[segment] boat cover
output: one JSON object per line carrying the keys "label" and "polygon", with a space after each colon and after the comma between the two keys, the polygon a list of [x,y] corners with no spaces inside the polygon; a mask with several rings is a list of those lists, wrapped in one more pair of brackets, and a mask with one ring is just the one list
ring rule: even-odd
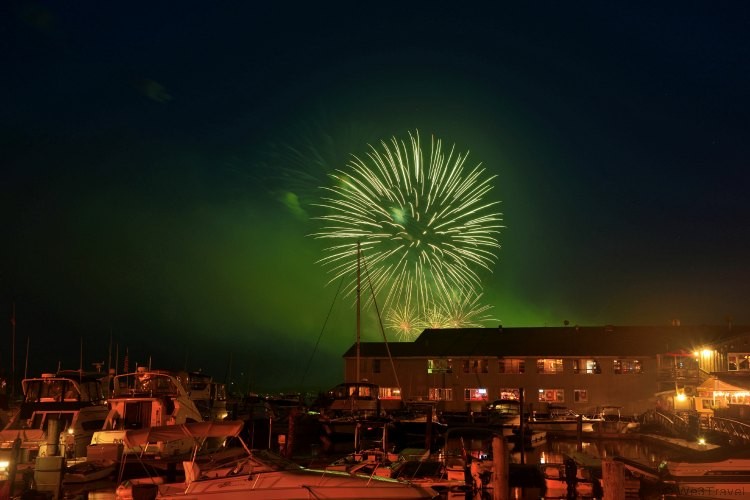
{"label": "boat cover", "polygon": [[182,424],[159,426],[141,429],[129,430],[126,431],[123,439],[125,445],[129,447],[141,446],[150,443],[165,442],[188,438],[199,439],[213,437],[237,437],[241,431],[244,425],[244,421],[222,421],[218,422],[197,422]]}

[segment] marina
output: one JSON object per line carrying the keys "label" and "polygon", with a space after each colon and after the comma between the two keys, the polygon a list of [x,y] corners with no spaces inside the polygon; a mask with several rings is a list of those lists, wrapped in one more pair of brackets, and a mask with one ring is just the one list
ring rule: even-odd
{"label": "marina", "polygon": [[[714,498],[737,498],[737,492],[746,489],[750,461],[744,459],[739,448],[673,437],[665,429],[647,425],[631,432],[578,432],[562,429],[545,431],[541,437],[521,443],[501,422],[489,423],[478,414],[473,425],[445,426],[429,441],[422,435],[408,447],[392,439],[397,419],[353,420],[355,431],[345,454],[343,442],[339,450],[323,450],[324,420],[300,406],[285,426],[270,427],[269,447],[248,448],[246,443],[227,445],[232,439],[247,435],[251,421],[206,421],[137,428],[122,428],[122,446],[115,460],[104,458],[91,447],[87,458],[48,456],[46,450],[28,466],[18,468],[12,499],[34,490],[45,498],[76,498],[127,499],[159,494],[158,498],[180,498],[188,491],[195,495],[206,494],[219,482],[226,487],[229,476],[240,486],[247,483],[246,475],[262,471],[303,469],[302,477],[329,477],[320,487],[330,488],[329,495],[338,490],[336,498],[400,498],[432,498],[424,488],[431,489],[435,498],[483,498],[493,493],[494,438],[500,438],[507,450],[508,486],[518,498],[567,498],[570,474],[575,474],[576,498],[602,498],[603,462],[614,461],[621,464],[626,498],[658,499],[686,492],[711,492]],[[361,485],[331,482],[342,473],[347,477],[381,478],[388,492],[371,488],[348,497],[343,491],[357,492]],[[387,481],[415,485],[415,494],[394,491]],[[188,453],[171,446],[171,442],[202,444]],[[309,439],[311,419],[319,422],[317,441]],[[248,456],[278,464],[273,466],[247,461]],[[276,498],[268,490],[257,498]],[[280,498],[298,498],[291,493]],[[717,459],[728,454],[737,458]],[[529,435],[541,433],[527,428]]]}

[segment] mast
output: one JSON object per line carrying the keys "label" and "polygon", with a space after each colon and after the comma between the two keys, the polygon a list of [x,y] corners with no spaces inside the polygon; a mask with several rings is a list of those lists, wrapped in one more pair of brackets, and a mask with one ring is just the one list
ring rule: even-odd
{"label": "mast", "polygon": [[11,396],[12,400],[15,400],[16,390],[16,370],[15,355],[16,325],[16,315],[15,300],[12,303],[12,318],[11,316],[12,333],[11,372]]}
{"label": "mast", "polygon": [[24,374],[24,378],[28,378],[28,361],[29,355],[30,341],[30,337],[27,336],[26,352],[25,363]]}
{"label": "mast", "polygon": [[355,382],[360,382],[360,274],[361,276],[360,267],[360,257],[361,253],[360,244],[358,240],[357,245],[357,281],[356,300],[357,304],[356,319],[356,375]]}

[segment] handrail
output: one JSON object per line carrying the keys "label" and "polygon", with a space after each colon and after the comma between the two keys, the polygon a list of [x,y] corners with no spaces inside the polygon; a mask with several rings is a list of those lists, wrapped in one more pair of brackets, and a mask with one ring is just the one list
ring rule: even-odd
{"label": "handrail", "polygon": [[643,419],[645,423],[653,423],[658,425],[677,437],[693,437],[694,432],[691,431],[690,423],[688,419],[680,415],[653,410],[650,410],[643,415]]}
{"label": "handrail", "polygon": [[730,419],[718,417],[714,417],[711,421],[711,429],[729,435],[732,444],[741,444],[743,445],[750,444],[750,424]]}

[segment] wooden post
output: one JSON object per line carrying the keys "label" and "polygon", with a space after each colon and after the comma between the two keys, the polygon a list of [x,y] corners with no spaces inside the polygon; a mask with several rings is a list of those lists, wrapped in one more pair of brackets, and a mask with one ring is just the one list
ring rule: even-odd
{"label": "wooden post", "polygon": [[609,457],[604,457],[602,461],[603,500],[621,500],[625,498],[624,471],[624,464]]}
{"label": "wooden post", "polygon": [[16,438],[13,443],[10,462],[8,472],[8,498],[14,498],[14,488],[15,480],[17,469],[17,465],[21,457],[21,448],[22,442],[21,438]]}
{"label": "wooden post", "polygon": [[525,398],[524,397],[524,388],[520,387],[519,390],[519,397],[520,419],[519,440],[520,438],[520,463],[525,465],[525,439],[526,419],[524,413]]}
{"label": "wooden post", "polygon": [[285,451],[285,458],[291,458],[293,455],[294,438],[296,430],[295,431],[296,418],[299,410],[295,407],[290,410],[288,417],[288,422],[287,441]]}
{"label": "wooden post", "polygon": [[493,454],[493,500],[507,500],[509,497],[509,467],[508,452],[505,440],[502,436],[493,436],[492,446]]}

